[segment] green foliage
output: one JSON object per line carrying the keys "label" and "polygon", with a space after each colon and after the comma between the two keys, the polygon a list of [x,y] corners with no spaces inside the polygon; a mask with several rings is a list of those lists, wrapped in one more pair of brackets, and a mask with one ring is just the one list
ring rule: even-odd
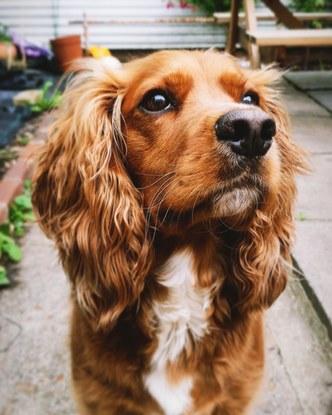
{"label": "green foliage", "polygon": [[5,256],[12,262],[18,262],[21,260],[22,256],[21,250],[19,246],[18,246],[13,238],[8,235],[5,234],[5,228],[2,227],[0,231],[0,248],[1,256]]}
{"label": "green foliage", "polygon": [[52,93],[50,93],[50,89],[53,85],[52,81],[47,81],[43,86],[40,97],[36,102],[32,104],[28,104],[30,107],[32,112],[35,113],[41,113],[58,107],[60,103],[61,99],[61,92],[58,90],[56,90]]}
{"label": "green foliage", "polygon": [[16,152],[9,148],[2,148],[4,149],[0,149],[0,166],[2,162],[3,163],[10,161],[16,158],[17,156]]}
{"label": "green foliage", "polygon": [[326,0],[292,0],[292,6],[298,11],[311,12],[315,12],[320,11],[326,8],[327,4]]}
{"label": "green foliage", "polygon": [[[229,11],[231,4],[231,0],[186,0],[186,3],[196,6],[210,14],[211,14],[217,11]],[[313,12],[320,11],[326,9],[327,7],[328,0],[291,0],[291,4],[296,11]]]}
{"label": "green foliage", "polygon": [[1,23],[0,24],[0,42],[7,43],[11,43],[12,40],[10,34],[8,32],[8,27]]}
{"label": "green foliage", "polygon": [[16,138],[15,143],[19,145],[20,146],[26,146],[30,141],[30,136],[27,134],[23,134],[21,135]]}
{"label": "green foliage", "polygon": [[9,281],[7,276],[7,272],[5,268],[6,267],[4,267],[0,265],[0,286],[4,286],[9,285],[10,282]]}
{"label": "green foliage", "polygon": [[11,148],[7,147],[7,148],[0,149],[0,177],[6,170],[8,163],[12,160],[16,159],[17,157],[17,153],[13,150]]}
{"label": "green foliage", "polygon": [[22,253],[16,239],[24,235],[25,231],[25,223],[34,219],[31,200],[31,181],[25,181],[24,186],[24,190],[22,194],[15,198],[10,207],[9,216],[9,220],[0,226],[0,286],[8,285],[9,281],[7,277],[7,272],[4,264],[8,262],[18,263],[22,258]]}
{"label": "green foliage", "polygon": [[217,11],[228,11],[230,10],[231,0],[187,0],[187,3],[191,4],[205,11],[209,14],[212,14]]}

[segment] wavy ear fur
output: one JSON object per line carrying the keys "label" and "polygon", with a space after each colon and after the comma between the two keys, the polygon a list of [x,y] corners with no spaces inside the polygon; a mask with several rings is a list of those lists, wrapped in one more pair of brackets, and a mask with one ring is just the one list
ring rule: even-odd
{"label": "wavy ear fur", "polygon": [[112,325],[126,308],[137,300],[143,288],[145,276],[149,267],[149,244],[147,239],[144,215],[139,194],[127,174],[124,161],[125,145],[121,132],[121,102],[125,89],[120,72],[116,73],[101,63],[87,62],[84,68],[71,82],[64,95],[64,101],[51,131],[49,140],[44,147],[40,156],[34,179],[33,203],[45,233],[56,242],[64,267],[70,278],[77,301],[81,308],[91,319],[95,329],[106,329]]}
{"label": "wavy ear fur", "polygon": [[296,173],[304,173],[308,171],[308,167],[305,157],[305,153],[290,140],[290,129],[288,117],[279,99],[277,91],[267,85],[277,80],[280,76],[277,71],[269,69],[253,73],[253,81],[263,97],[261,104],[262,108],[274,118],[277,126],[277,134],[275,138],[279,149],[281,171],[279,183],[276,188],[268,190],[264,204],[257,209],[247,230],[237,235],[230,257],[231,274],[233,281],[229,282],[231,291],[234,297],[234,305],[240,311],[247,311],[269,307],[285,288],[290,267],[291,252],[294,230],[294,214],[293,210],[296,193],[295,177]]}

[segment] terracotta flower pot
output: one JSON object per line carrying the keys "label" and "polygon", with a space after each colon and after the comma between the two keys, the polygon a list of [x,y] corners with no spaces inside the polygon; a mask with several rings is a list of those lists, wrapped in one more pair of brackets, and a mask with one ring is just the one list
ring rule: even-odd
{"label": "terracotta flower pot", "polygon": [[59,68],[63,71],[67,71],[69,68],[72,61],[78,58],[82,57],[83,53],[82,54],[81,40],[80,35],[70,35],[61,37],[51,40],[51,46],[58,64]]}
{"label": "terracotta flower pot", "polygon": [[6,60],[15,58],[17,54],[16,47],[12,43],[6,42],[1,42],[0,40],[0,59]]}

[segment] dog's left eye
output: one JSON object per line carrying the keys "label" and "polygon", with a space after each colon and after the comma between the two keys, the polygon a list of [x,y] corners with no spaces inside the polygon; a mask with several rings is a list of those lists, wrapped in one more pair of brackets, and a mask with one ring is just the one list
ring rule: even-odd
{"label": "dog's left eye", "polygon": [[174,106],[170,97],[165,91],[156,89],[152,90],[145,94],[139,106],[142,109],[146,112],[151,113],[157,113],[164,112],[174,107]]}
{"label": "dog's left eye", "polygon": [[257,93],[253,91],[247,91],[242,97],[241,102],[245,104],[252,105],[259,105],[259,97]]}

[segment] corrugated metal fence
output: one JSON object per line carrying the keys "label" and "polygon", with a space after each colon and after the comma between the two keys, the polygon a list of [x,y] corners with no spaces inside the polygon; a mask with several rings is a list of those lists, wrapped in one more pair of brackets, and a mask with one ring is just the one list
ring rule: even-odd
{"label": "corrugated metal fence", "polygon": [[113,49],[148,49],[171,48],[202,48],[215,46],[223,47],[225,43],[225,28],[219,25],[195,23],[155,23],[151,22],[141,23],[123,23],[119,24],[107,23],[108,20],[124,20],[155,19],[179,17],[202,16],[202,12],[186,8],[169,7],[169,0],[13,0],[0,0],[0,22],[6,24],[14,31],[23,36],[28,40],[37,44],[47,46],[50,39],[59,36],[74,33],[79,33],[83,35],[83,24],[72,24],[73,21],[82,21],[85,13],[87,21],[104,22],[99,24],[88,24],[88,36],[89,44],[103,45]]}

